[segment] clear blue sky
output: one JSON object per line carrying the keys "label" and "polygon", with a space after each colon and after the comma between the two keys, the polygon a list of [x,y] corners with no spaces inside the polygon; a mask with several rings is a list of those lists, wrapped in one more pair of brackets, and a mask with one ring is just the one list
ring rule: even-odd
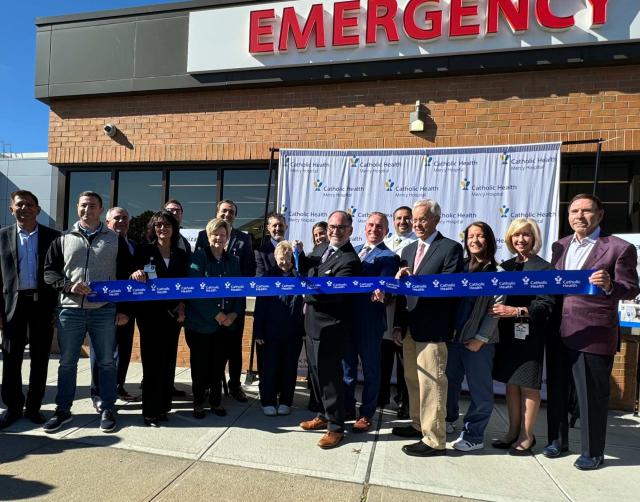
{"label": "clear blue sky", "polygon": [[106,0],[101,2],[96,0],[6,0],[2,2],[2,21],[0,21],[0,152],[3,152],[3,143],[11,145],[10,149],[14,153],[47,152],[48,114],[48,107],[34,98],[35,58],[35,21],[37,17],[69,14],[173,2],[179,0]]}

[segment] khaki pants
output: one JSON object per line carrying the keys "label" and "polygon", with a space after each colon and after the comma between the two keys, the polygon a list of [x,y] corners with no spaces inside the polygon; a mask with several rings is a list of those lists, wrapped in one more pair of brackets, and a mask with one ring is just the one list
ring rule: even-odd
{"label": "khaki pants", "polygon": [[403,342],[403,349],[405,378],[409,394],[410,416],[413,427],[422,432],[424,443],[435,449],[444,449],[446,445],[446,404],[448,383],[446,375],[447,355],[446,343],[420,342],[415,342],[408,332]]}

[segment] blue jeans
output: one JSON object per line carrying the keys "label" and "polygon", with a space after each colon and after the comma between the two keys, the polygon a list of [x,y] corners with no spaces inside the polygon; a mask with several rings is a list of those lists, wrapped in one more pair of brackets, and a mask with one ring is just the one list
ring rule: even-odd
{"label": "blue jeans", "polygon": [[60,309],[57,325],[58,331],[58,341],[60,348],[60,359],[58,373],[58,390],[56,398],[57,409],[64,411],[70,411],[75,396],[77,377],[77,367],[81,347],[86,333],[88,332],[99,370],[100,390],[100,402],[103,410],[113,410],[116,397],[116,367],[114,357],[114,352],[116,344],[116,307],[111,303],[97,309],[67,308]]}
{"label": "blue jeans", "polygon": [[343,367],[345,390],[345,411],[354,412],[356,404],[355,391],[358,374],[358,356],[362,364],[364,381],[362,393],[362,403],[359,410],[359,416],[364,416],[372,418],[376,411],[380,386],[382,332],[377,333],[373,330],[358,329],[354,324],[346,342],[346,351],[342,362]]}
{"label": "blue jeans", "polygon": [[453,342],[448,344],[448,357],[446,373],[448,380],[447,411],[446,422],[454,422],[458,419],[459,411],[458,401],[462,383],[466,373],[471,400],[469,407],[463,421],[462,439],[475,443],[483,442],[485,430],[492,414],[494,402],[492,371],[495,348],[494,344],[485,344],[478,352],[473,352],[467,349],[462,343]]}

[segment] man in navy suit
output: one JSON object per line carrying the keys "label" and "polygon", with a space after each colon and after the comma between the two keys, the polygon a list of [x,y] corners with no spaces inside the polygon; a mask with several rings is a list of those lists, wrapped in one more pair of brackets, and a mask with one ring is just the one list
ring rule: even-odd
{"label": "man in navy suit", "polygon": [[[17,223],[0,229],[0,284],[2,288],[0,315],[0,337],[3,359],[2,384],[1,396],[7,409],[0,417],[0,429],[4,429],[20,418],[24,414],[34,423],[41,424],[46,421],[40,410],[45,392],[49,357],[53,333],[53,315],[57,300],[57,293],[52,287],[44,283],[44,267],[45,257],[50,245],[59,235],[58,231],[37,223],[36,219],[41,210],[36,195],[24,189],[11,193],[10,211]],[[22,364],[25,346],[29,343],[30,367],[29,385],[26,401],[22,389]]]}
{"label": "man in navy suit", "polygon": [[[402,450],[408,455],[429,457],[446,454],[446,404],[448,387],[446,374],[447,356],[446,342],[450,339],[457,302],[455,298],[406,296],[406,308],[401,301],[397,301],[394,335],[396,339],[402,331],[407,332],[402,342],[403,348],[405,376],[408,390],[411,425],[404,427],[393,427],[392,434],[403,437],[420,439],[415,443],[403,446]],[[463,250],[460,244],[441,235],[436,228],[440,220],[441,208],[436,201],[428,199],[415,202],[413,209],[413,229],[418,239],[404,248],[401,254],[402,266],[396,277],[420,275],[459,273],[463,271]]]}
{"label": "man in navy suit", "polygon": [[[217,212],[216,217],[225,220],[232,228],[226,248],[228,253],[237,257],[240,263],[240,270],[243,277],[255,277],[256,265],[250,235],[237,229],[233,226],[238,213],[236,204],[231,200],[221,200],[217,205]],[[242,340],[245,317],[243,304],[242,312],[232,327],[223,329],[228,337],[226,345],[229,376],[228,386],[230,394],[239,402],[246,402],[247,398],[241,386],[240,378],[242,369]],[[196,250],[209,247],[206,231],[202,230],[198,235],[196,243]]]}
{"label": "man in navy suit", "polygon": [[269,240],[262,245],[259,249],[255,250],[256,273],[256,277],[260,277],[271,274],[277,267],[278,269],[274,255],[275,248],[279,242],[283,240],[287,229],[285,217],[281,213],[273,212],[267,216],[267,230],[269,234]]}
{"label": "man in navy suit", "polygon": [[[367,432],[371,426],[371,421],[376,409],[380,387],[381,349],[382,338],[387,326],[384,292],[378,290],[372,294],[358,295],[354,296],[354,314],[356,319],[349,334],[343,364],[345,388],[345,407],[347,416],[355,412],[356,403],[355,390],[358,374],[358,357],[362,364],[364,383],[362,394],[362,401],[359,411],[359,417],[352,428],[354,433]],[[395,276],[399,265],[399,257],[385,245],[383,240],[388,231],[388,220],[386,214],[379,212],[371,212],[365,226],[366,243],[354,247],[362,263],[362,276],[383,277]]]}

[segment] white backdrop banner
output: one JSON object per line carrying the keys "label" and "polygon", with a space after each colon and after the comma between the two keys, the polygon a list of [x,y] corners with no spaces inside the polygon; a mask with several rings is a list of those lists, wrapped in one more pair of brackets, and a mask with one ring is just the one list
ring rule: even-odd
{"label": "white backdrop banner", "polygon": [[486,221],[493,229],[498,242],[498,261],[511,257],[503,239],[510,223],[517,217],[529,217],[535,219],[541,227],[543,245],[540,255],[547,260],[551,255],[551,245],[558,235],[560,143],[460,148],[365,150],[305,150],[281,149],[279,153],[278,206],[289,223],[288,238],[302,240],[307,251],[312,249],[311,230],[315,222],[327,220],[330,213],[337,209],[345,210],[353,216],[354,228],[352,239],[354,245],[364,241],[364,228],[369,212],[384,211],[391,218],[393,211],[400,206],[411,206],[419,199],[435,199],[442,207],[442,217],[438,228],[443,235],[462,242],[462,232],[467,225],[476,220]]}

